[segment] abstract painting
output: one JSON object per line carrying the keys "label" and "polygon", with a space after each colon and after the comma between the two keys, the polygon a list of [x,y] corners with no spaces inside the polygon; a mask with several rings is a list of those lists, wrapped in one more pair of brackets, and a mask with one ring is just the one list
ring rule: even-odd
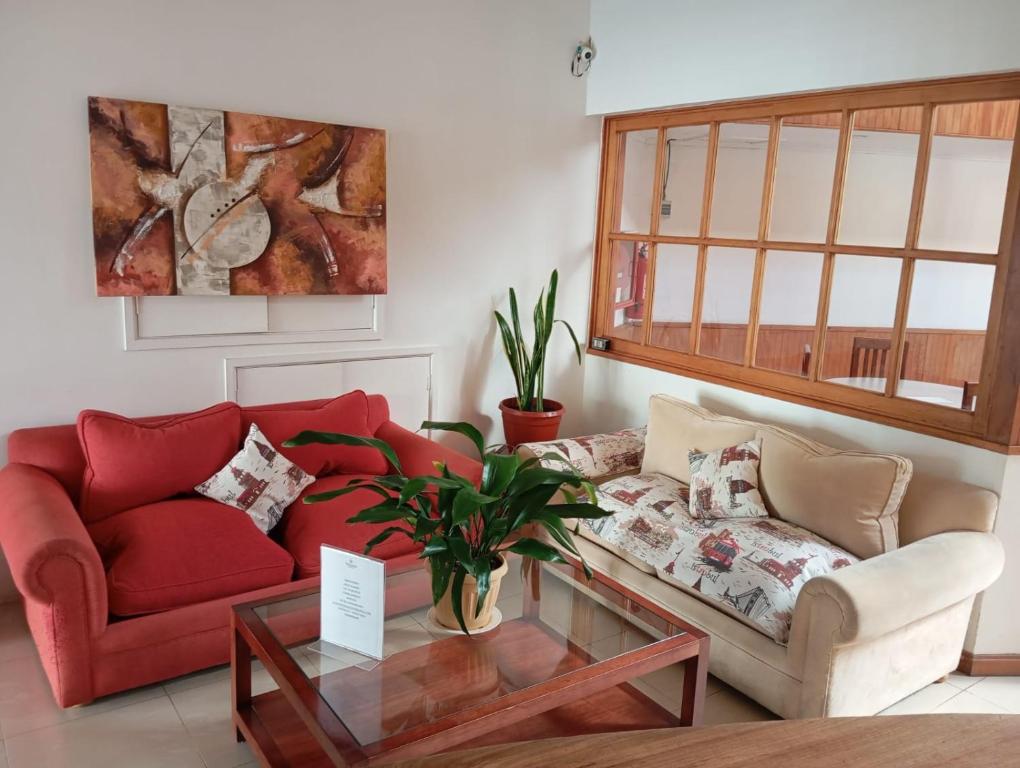
{"label": "abstract painting", "polygon": [[186,295],[377,294],[387,292],[385,131],[226,111],[92,97],[88,101],[91,157],[93,227],[97,288],[99,296]]}

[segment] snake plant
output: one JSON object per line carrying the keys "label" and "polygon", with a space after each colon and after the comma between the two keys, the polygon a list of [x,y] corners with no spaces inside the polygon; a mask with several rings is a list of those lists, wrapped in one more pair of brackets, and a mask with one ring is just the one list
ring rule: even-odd
{"label": "snake plant", "polygon": [[515,379],[517,407],[523,411],[544,411],[544,384],[548,345],[555,322],[563,324],[569,332],[575,348],[578,364],[581,364],[581,348],[574,330],[566,321],[554,318],[558,278],[558,272],[554,269],[547,288],[542,291],[533,311],[534,339],[532,345],[528,344],[522,329],[515,290],[511,286],[509,293],[511,323],[497,310],[494,314],[499,326],[503,348]]}

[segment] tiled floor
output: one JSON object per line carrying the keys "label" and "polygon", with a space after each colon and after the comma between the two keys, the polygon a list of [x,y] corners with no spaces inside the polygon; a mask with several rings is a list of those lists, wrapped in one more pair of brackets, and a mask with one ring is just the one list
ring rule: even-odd
{"label": "tiled floor", "polygon": [[[80,768],[119,766],[226,768],[255,765],[247,746],[235,743],[229,710],[229,669],[222,667],[108,698],[87,706],[61,710],[53,702],[18,604],[0,606],[0,768],[44,768],[48,766],[74,766]],[[944,684],[930,686],[888,709],[884,714],[906,714],[936,712],[1020,712],[1020,678],[972,678],[954,675]],[[704,719],[709,724],[770,719],[771,713],[714,678],[710,678]],[[397,619],[387,631],[388,653],[426,641],[423,613]],[[667,669],[643,681],[651,696],[677,690],[678,672]],[[274,686],[266,671],[255,668],[252,688],[258,693]],[[309,651],[303,664],[308,672],[321,668],[329,661]],[[512,590],[500,599],[509,616],[516,601]]]}

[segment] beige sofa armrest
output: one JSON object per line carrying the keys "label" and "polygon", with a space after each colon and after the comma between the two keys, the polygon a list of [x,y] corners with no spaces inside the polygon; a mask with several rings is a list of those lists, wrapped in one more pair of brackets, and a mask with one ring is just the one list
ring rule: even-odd
{"label": "beige sofa armrest", "polygon": [[993,534],[965,531],[938,534],[809,581],[798,596],[791,628],[790,653],[802,653],[812,636],[828,637],[834,645],[867,641],[881,636],[950,607],[983,591],[997,579],[1003,569],[1004,551],[1001,543]]}
{"label": "beige sofa armrest", "polygon": [[[644,450],[645,428],[621,430],[617,432],[522,444],[517,447],[517,453],[524,459],[541,456],[551,453],[559,455],[587,479],[597,483],[611,477],[635,472],[640,469]],[[543,465],[556,468],[559,463],[554,458],[541,461]]]}

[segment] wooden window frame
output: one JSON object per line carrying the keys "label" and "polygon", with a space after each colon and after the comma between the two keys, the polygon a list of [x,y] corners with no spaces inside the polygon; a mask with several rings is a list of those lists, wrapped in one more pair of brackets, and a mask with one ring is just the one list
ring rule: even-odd
{"label": "wooden window frame", "polygon": [[[1020,453],[1020,403],[1016,381],[1020,381],[1020,301],[1006,302],[1005,296],[1020,296],[1020,120],[1015,134],[997,254],[923,249],[917,246],[928,173],[935,107],[945,104],[1020,99],[1020,72],[746,100],[611,116],[604,119],[588,353],[650,367],[1003,452]],[[895,396],[907,332],[907,311],[915,263],[920,259],[987,264],[996,266],[975,411],[954,409]],[[923,106],[921,131],[904,248],[838,244],[837,233],[855,111],[902,106]],[[901,268],[885,393],[877,393],[818,379],[825,352],[826,323],[836,254],[874,256],[900,259]],[[772,241],[767,237],[779,143],[779,130],[783,117],[839,112],[841,121],[825,243]],[[754,366],[765,261],[769,251],[810,251],[824,255],[812,354],[807,378]],[[769,121],[770,127],[757,239],[722,238],[709,235],[720,124],[739,120]],[[755,249],[756,257],[745,353],[742,365],[699,355],[701,314],[708,247],[721,246]],[[697,236],[659,236],[666,129],[680,125],[710,125],[700,224]],[[657,249],[664,242],[697,246],[698,261],[688,353],[651,345]],[[640,342],[612,337],[611,245],[619,240],[649,243],[642,334]],[[633,130],[658,130],[648,232],[622,232],[614,229],[622,184],[623,135]],[[611,337],[608,351],[592,349],[590,338]]]}

